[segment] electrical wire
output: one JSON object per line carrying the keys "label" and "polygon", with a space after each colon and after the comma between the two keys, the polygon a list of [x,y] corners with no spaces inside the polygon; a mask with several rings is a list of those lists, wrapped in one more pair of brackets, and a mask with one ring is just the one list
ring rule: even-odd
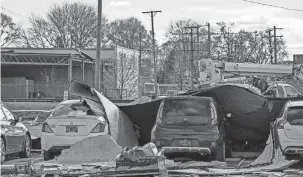
{"label": "electrical wire", "polygon": [[254,1],[246,0],[241,0],[243,1],[257,4],[271,7],[279,8],[287,10],[298,11],[299,12],[303,12],[303,10],[299,9],[294,9],[285,7],[279,6],[268,4],[258,2]]}
{"label": "electrical wire", "polygon": [[19,14],[10,10],[3,7],[0,8],[4,10],[5,10],[14,14],[27,18],[26,16]]}

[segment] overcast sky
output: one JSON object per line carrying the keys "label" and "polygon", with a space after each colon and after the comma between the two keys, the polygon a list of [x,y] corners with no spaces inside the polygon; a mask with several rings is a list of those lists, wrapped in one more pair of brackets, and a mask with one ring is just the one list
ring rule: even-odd
{"label": "overcast sky", "polygon": [[[103,0],[103,13],[111,20],[119,18],[126,18],[132,16],[139,18],[144,24],[149,31],[151,28],[150,16],[142,14],[142,11],[157,10],[163,11],[155,16],[155,28],[156,38],[161,42],[163,42],[164,33],[170,22],[182,19],[192,19],[202,24],[209,22],[213,24],[218,21],[231,21],[235,22],[237,27],[250,31],[261,30],[265,30],[271,28],[275,25],[284,29],[276,34],[283,35],[286,41],[290,55],[295,54],[303,54],[303,12],[292,11],[249,3],[242,0]],[[7,14],[13,17],[16,22],[22,25],[28,25],[28,17],[33,13],[42,15],[46,13],[51,5],[55,3],[63,3],[63,0],[1,0],[2,11]],[[290,8],[303,9],[303,0],[251,0],[254,1]],[[97,7],[97,0],[65,0],[65,2],[82,2]]]}

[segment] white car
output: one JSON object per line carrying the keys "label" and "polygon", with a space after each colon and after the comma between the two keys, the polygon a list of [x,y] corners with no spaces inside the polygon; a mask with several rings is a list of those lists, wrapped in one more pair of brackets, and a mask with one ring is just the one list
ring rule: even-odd
{"label": "white car", "polygon": [[103,116],[100,112],[98,113],[94,112],[87,104],[85,101],[75,100],[68,100],[62,102],[58,105],[56,107],[51,114],[42,125],[41,148],[44,154],[44,160],[48,160],[53,159],[55,155],[60,154],[62,150],[68,148],[72,145],[86,138],[95,136],[104,135],[108,135],[108,124],[105,118],[105,113]]}
{"label": "white car", "polygon": [[279,139],[280,144],[283,151],[287,158],[288,157],[303,155],[303,101],[290,101],[286,103],[279,116],[280,117],[276,119],[275,123],[275,127],[277,131]]}
{"label": "white car", "polygon": [[[290,84],[275,82],[274,81],[266,93],[264,94],[265,96],[274,94],[274,97],[285,98],[294,97],[298,97],[302,96],[300,92],[291,85]],[[269,92],[269,90],[272,90],[272,92]]]}

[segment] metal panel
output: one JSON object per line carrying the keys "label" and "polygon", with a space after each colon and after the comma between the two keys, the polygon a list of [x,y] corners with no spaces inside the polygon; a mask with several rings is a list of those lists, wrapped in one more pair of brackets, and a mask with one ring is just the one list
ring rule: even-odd
{"label": "metal panel", "polygon": [[274,74],[292,74],[293,68],[293,66],[291,65],[269,65],[255,64],[239,63],[235,63],[225,62],[224,65],[223,72],[237,72],[242,74],[243,73],[255,73]]}

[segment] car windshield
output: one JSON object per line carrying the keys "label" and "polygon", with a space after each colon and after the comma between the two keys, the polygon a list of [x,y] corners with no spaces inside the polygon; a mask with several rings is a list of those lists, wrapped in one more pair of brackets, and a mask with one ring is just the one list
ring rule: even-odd
{"label": "car windshield", "polygon": [[211,120],[211,111],[210,100],[202,99],[169,99],[165,101],[162,114],[162,119],[168,124],[199,124],[208,125]]}
{"label": "car windshield", "polygon": [[303,124],[303,107],[290,107],[289,109],[288,107],[287,114],[287,121],[291,124]]}
{"label": "car windshield", "polygon": [[80,104],[81,103],[76,103],[78,104],[61,104],[56,107],[52,114],[52,117],[63,116],[77,116],[90,115],[94,115],[94,114],[91,110],[91,109],[85,106]]}

